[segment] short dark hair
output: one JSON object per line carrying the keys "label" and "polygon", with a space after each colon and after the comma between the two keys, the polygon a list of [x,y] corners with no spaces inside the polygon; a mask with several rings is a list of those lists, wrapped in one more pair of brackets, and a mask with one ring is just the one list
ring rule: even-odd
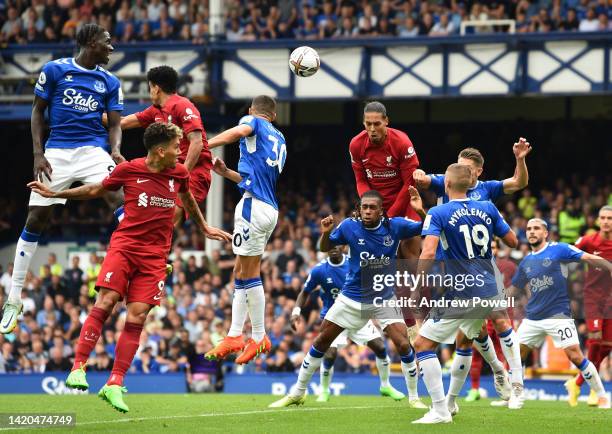
{"label": "short dark hair", "polygon": [[101,33],[106,32],[105,28],[96,24],[84,24],[76,34],[76,40],[78,48],[84,48],[90,43],[96,39]]}
{"label": "short dark hair", "polygon": [[145,148],[150,151],[155,147],[160,145],[166,147],[175,137],[182,137],[183,133],[181,129],[174,124],[168,123],[156,122],[148,126],[144,133],[143,139]]}
{"label": "short dark hair", "polygon": [[481,153],[477,149],[473,148],[469,147],[471,148],[466,148],[464,149],[460,152],[458,157],[468,159],[474,162],[479,167],[483,167],[484,163],[484,158]]}
{"label": "short dark hair", "polygon": [[361,200],[363,200],[365,198],[375,198],[379,200],[382,207],[383,200],[383,196],[376,190],[368,190],[361,196]]}
{"label": "short dark hair", "polygon": [[265,95],[259,95],[252,99],[251,108],[258,113],[265,115],[271,118],[275,115],[276,111],[276,101],[272,97]]}
{"label": "short dark hair", "polygon": [[176,70],[171,67],[166,65],[156,67],[152,68],[147,72],[147,81],[151,83],[160,87],[162,91],[168,94],[173,94],[177,92],[178,82],[178,74]]}
{"label": "short dark hair", "polygon": [[380,113],[383,117],[387,117],[387,112],[386,108],[381,102],[377,101],[372,101],[368,103],[367,103],[364,108],[364,115],[367,113]]}

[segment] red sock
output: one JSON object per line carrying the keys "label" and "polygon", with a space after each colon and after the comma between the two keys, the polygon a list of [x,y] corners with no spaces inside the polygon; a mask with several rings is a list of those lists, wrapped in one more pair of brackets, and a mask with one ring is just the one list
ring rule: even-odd
{"label": "red sock", "polygon": [[81,330],[75,352],[75,360],[72,369],[73,370],[85,365],[100,336],[104,323],[108,317],[109,313],[97,307],[93,307],[86,319]]}
{"label": "red sock", "polygon": [[132,362],[139,345],[141,332],[143,328],[142,324],[126,322],[123,330],[118,340],[115,352],[115,359],[110,377],[107,383],[109,385],[123,385],[123,379]]}
{"label": "red sock", "polygon": [[[598,369],[601,362],[600,356],[601,342],[599,339],[587,339],[586,343],[587,351],[587,357],[594,365]],[[582,375],[580,373],[576,380],[576,384],[580,387],[585,381]]]}
{"label": "red sock", "polygon": [[471,384],[472,389],[479,389],[480,385],[480,380],[481,372],[483,364],[483,359],[479,352],[473,350],[472,362],[470,370]]}

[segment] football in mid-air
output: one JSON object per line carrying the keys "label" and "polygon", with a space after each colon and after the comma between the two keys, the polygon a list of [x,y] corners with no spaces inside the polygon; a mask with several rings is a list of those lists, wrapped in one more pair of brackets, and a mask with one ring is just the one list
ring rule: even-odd
{"label": "football in mid-air", "polygon": [[302,46],[295,49],[290,55],[289,64],[291,71],[299,77],[308,77],[314,75],[318,70],[320,66],[320,59],[317,51],[310,47],[306,46]]}

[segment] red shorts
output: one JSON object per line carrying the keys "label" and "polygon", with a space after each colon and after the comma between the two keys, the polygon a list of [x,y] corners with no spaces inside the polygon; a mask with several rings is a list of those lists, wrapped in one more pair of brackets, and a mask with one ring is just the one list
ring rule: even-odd
{"label": "red shorts", "polygon": [[593,319],[587,318],[586,323],[587,329],[589,333],[602,332],[602,340],[608,341],[612,341],[612,319],[605,319],[599,318]]}
{"label": "red shorts", "polygon": [[161,298],[165,296],[164,284],[166,276],[166,258],[162,256],[129,252],[110,248],[102,264],[96,283],[96,287],[108,288],[119,293],[126,303],[141,302],[153,305],[159,305]]}
{"label": "red shorts", "polygon": [[[189,188],[197,203],[202,203],[206,198],[210,188],[211,182],[211,173],[209,169],[199,163],[190,172],[190,177]],[[177,206],[184,208],[180,199],[177,197]]]}

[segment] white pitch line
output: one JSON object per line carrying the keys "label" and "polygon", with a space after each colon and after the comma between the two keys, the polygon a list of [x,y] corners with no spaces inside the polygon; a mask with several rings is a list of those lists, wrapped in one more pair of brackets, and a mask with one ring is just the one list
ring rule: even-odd
{"label": "white pitch line", "polygon": [[[280,413],[287,410],[281,409],[257,410],[228,413],[207,413],[196,415],[181,415],[154,417],[128,418],[100,421],[94,421],[78,423],[77,422],[76,427],[87,425],[121,423],[146,421],[167,420],[193,418],[219,417],[236,416],[273,413]],[[309,407],[298,409],[299,412],[320,411],[351,410],[357,410],[389,408],[395,408],[392,406],[346,406],[342,407]]]}

